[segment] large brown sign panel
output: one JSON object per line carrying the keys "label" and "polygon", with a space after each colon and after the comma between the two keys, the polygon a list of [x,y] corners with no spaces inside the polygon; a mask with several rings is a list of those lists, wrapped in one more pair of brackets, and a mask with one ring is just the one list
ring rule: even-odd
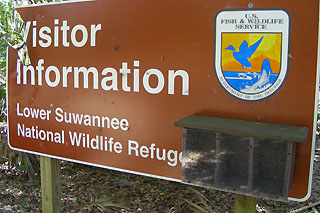
{"label": "large brown sign panel", "polygon": [[174,122],[190,115],[201,115],[260,122],[302,126],[309,127],[308,139],[297,146],[294,178],[290,196],[292,200],[304,201],[310,196],[315,129],[317,78],[317,66],[319,1],[312,0],[307,3],[295,0],[272,1],[268,0],[250,1],[177,1],[163,0],[159,1],[97,0],[19,8],[19,12],[26,23],[26,38],[31,64],[25,66],[12,49],[8,54],[8,84],[9,144],[13,149],[113,169],[179,181],[181,176],[182,129],[174,126]]}

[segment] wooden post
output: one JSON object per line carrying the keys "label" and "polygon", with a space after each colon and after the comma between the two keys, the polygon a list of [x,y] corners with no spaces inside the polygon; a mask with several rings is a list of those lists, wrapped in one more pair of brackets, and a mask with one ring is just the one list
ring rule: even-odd
{"label": "wooden post", "polygon": [[42,208],[42,212],[47,213],[60,213],[61,211],[61,206],[60,202],[61,196],[61,192],[60,169],[60,162],[61,161],[50,158],[40,156],[41,178],[41,186]]}
{"label": "wooden post", "polygon": [[236,195],[235,198],[235,207],[234,212],[237,213],[255,213],[256,211],[256,206],[257,198],[255,197],[251,197],[243,195]]}

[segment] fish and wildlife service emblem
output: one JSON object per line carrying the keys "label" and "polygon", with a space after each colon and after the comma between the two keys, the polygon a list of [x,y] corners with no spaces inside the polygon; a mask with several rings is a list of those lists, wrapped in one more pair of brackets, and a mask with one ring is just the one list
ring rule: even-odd
{"label": "fish and wildlife service emblem", "polygon": [[289,37],[289,25],[290,19],[288,14],[283,10],[228,10],[219,12],[216,17],[216,24],[215,67],[216,73],[219,81],[226,91],[232,95],[242,100],[253,101],[264,99],[275,93],[280,87],[284,81],[286,76],[288,65]]}

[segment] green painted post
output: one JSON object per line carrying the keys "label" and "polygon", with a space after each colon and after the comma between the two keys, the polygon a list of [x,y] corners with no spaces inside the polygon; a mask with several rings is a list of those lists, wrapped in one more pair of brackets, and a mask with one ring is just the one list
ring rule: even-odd
{"label": "green painted post", "polygon": [[50,158],[40,156],[41,178],[41,186],[42,208],[42,212],[47,213],[60,213],[61,211],[61,206],[60,202],[61,196],[61,190],[60,169],[61,169],[60,165],[60,161]]}
{"label": "green painted post", "polygon": [[256,206],[257,198],[255,197],[251,197],[243,195],[236,195],[235,198],[235,207],[234,212],[237,213],[255,213],[256,211]]}

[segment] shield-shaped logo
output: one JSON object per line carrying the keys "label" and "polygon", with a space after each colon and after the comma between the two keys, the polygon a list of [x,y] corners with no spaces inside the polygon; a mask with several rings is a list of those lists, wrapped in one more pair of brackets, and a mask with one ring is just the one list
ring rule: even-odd
{"label": "shield-shaped logo", "polygon": [[216,33],[215,66],[217,76],[222,86],[232,95],[240,99],[251,101],[261,100],[268,97],[278,91],[285,79],[287,71],[288,65],[289,37],[289,16],[284,10],[255,10],[233,11],[221,11],[216,18]]}

